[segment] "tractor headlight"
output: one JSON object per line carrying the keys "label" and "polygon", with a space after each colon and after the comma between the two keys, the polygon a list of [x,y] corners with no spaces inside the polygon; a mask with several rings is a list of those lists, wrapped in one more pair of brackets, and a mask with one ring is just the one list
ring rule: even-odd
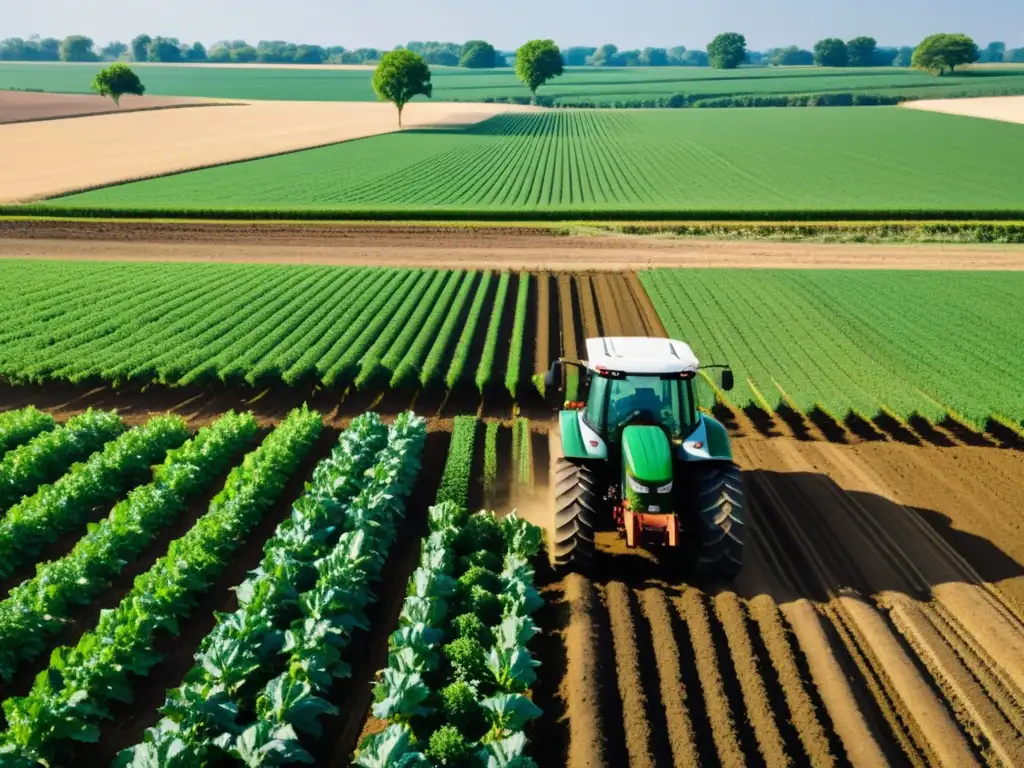
{"label": "tractor headlight", "polygon": [[666,494],[671,492],[673,487],[673,481],[669,481],[668,483],[657,488],[657,493],[662,494]]}
{"label": "tractor headlight", "polygon": [[627,474],[627,482],[630,489],[637,493],[646,494],[650,493],[651,489],[650,487],[642,484],[631,476]]}

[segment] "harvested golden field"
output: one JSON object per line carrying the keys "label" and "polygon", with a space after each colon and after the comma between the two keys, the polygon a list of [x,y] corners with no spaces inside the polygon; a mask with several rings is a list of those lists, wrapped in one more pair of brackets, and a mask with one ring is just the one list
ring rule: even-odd
{"label": "harvested golden field", "polygon": [[[168,110],[85,117],[42,123],[26,123],[0,126],[0,165],[5,171],[0,183],[0,202],[22,202],[95,187],[346,141],[398,130],[395,108],[389,104],[357,103],[279,102],[270,101],[195,109]],[[408,104],[403,117],[406,128],[471,124],[506,111],[530,108],[505,105],[433,103]]]}
{"label": "harvested golden field", "polygon": [[1024,124],[1024,96],[1007,96],[1005,97],[993,97],[958,99],[946,99],[926,100],[907,102],[903,106],[913,109],[1008,122]]}

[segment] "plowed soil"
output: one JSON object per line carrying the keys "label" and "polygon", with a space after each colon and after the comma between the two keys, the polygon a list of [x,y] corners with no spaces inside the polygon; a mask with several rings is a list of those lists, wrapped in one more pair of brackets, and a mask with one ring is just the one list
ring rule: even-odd
{"label": "plowed soil", "polygon": [[536,759],[544,766],[765,765],[1022,765],[1024,758],[1024,529],[1015,510],[1024,494],[1024,452],[987,447],[912,445],[844,437],[842,442],[762,436],[741,418],[733,443],[747,489],[747,549],[743,574],[734,585],[703,583],[639,550],[626,550],[614,530],[598,533],[599,556],[591,579],[574,574],[547,586],[546,630],[557,637],[543,647],[542,669],[561,678],[536,691],[539,705],[549,713],[534,731]]}
{"label": "plowed soil", "polygon": [[[27,258],[399,266],[443,268],[479,268],[545,271],[624,271],[660,267],[715,267],[865,269],[1024,270],[1024,250],[1020,246],[900,245],[804,243],[667,239],[648,236],[560,236],[538,228],[507,226],[470,227],[269,223],[185,223],[23,220],[0,220],[0,258]],[[210,113],[208,109],[183,112]]]}
{"label": "plowed soil", "polygon": [[189,106],[202,106],[217,103],[216,101],[193,98],[150,96],[123,96],[119,107],[109,99],[90,94],[62,94],[10,91],[0,91],[0,124],[46,120],[101,114],[119,113]]}
{"label": "plowed soil", "polygon": [[1017,123],[1024,123],[1024,96],[1006,96],[1004,97],[987,97],[981,98],[924,100],[908,102],[901,106],[914,109]]}

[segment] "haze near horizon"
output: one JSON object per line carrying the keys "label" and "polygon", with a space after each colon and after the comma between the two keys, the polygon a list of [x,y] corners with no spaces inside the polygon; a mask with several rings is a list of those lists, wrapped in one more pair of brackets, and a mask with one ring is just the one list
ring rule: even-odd
{"label": "haze near horizon", "polygon": [[142,32],[209,44],[223,39],[270,40],[388,49],[413,40],[463,41],[483,37],[501,49],[513,49],[530,38],[553,38],[560,46],[615,44],[624,49],[648,46],[703,48],[717,34],[728,30],[743,33],[752,49],[791,45],[808,47],[823,37],[875,36],[880,45],[912,45],[934,32],[964,32],[983,46],[996,39],[1013,47],[1024,44],[1024,39],[1007,39],[1006,30],[1015,29],[1024,37],[1024,6],[1017,0],[982,0],[970,5],[958,0],[934,0],[923,10],[913,0],[866,0],[842,7],[813,0],[784,0],[770,5],[758,0],[735,0],[726,7],[688,0],[645,0],[629,3],[606,0],[563,0],[555,6],[543,0],[522,0],[513,11],[492,4],[462,0],[447,0],[431,5],[414,0],[399,0],[389,3],[305,0],[293,7],[268,0],[222,0],[216,4],[198,0],[98,0],[89,4],[74,0],[34,0],[30,3],[13,3],[5,12],[0,37],[88,35],[101,44],[113,40],[127,41]]}

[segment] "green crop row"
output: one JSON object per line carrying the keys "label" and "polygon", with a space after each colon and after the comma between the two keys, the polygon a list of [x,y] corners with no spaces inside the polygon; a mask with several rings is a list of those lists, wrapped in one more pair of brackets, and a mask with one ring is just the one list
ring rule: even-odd
{"label": "green crop row", "polygon": [[42,485],[52,482],[66,472],[73,463],[84,459],[125,430],[120,418],[113,412],[94,411],[90,409],[85,413],[71,418],[66,424],[49,431],[42,432],[25,444],[6,453],[0,461],[0,510],[4,510]]}
{"label": "green crop row", "polygon": [[482,393],[491,386],[500,331],[511,278],[510,273],[503,272],[499,278],[494,302],[484,341],[484,345],[475,377],[475,383],[478,390]]}
{"label": "green crop row", "polygon": [[41,486],[36,492],[11,508],[0,522],[0,578],[7,578],[20,566],[29,562],[47,545],[64,535],[84,528],[94,507],[110,503],[149,474],[150,466],[169,450],[182,444],[189,437],[183,420],[176,416],[158,416],[141,426],[128,431],[109,443],[83,463],[73,465],[69,472],[50,485]]}
{"label": "green crop row", "polygon": [[786,406],[807,414],[817,409],[841,422],[851,415],[871,419],[883,411],[903,420],[918,415],[937,422],[949,417],[981,430],[991,418],[1021,432],[1024,421],[1024,388],[1020,387],[1017,361],[1024,344],[1024,328],[1017,309],[1024,303],[1024,277],[1017,273],[965,272],[697,270],[644,271],[639,275],[670,335],[691,343],[701,361],[731,364],[736,374],[736,390],[722,395],[737,407],[752,405],[770,412]]}
{"label": "green crop row", "polygon": [[815,109],[594,111],[568,110],[505,114],[459,130],[402,132],[295,153],[104,188],[49,201],[37,208],[39,213],[84,215],[209,216],[227,218],[495,219],[762,220],[1022,219],[1024,190],[1004,168],[1024,166],[1023,128],[1015,124],[892,107]]}
{"label": "green crop row", "polygon": [[322,427],[320,416],[304,407],[293,411],[271,434],[230,473],[222,491],[213,499],[208,510],[185,535],[170,544],[166,555],[135,580],[133,588],[115,609],[103,612],[96,627],[83,635],[75,647],[60,647],[53,652],[49,668],[40,672],[28,696],[8,698],[3,705],[8,727],[0,736],[0,753],[4,765],[19,768],[43,764],[65,763],[76,742],[98,740],[100,723],[110,716],[110,708],[117,701],[130,701],[134,682],[163,657],[154,649],[156,636],[177,633],[179,622],[188,615],[197,597],[219,576],[248,533],[282,494],[287,482],[313,444]]}
{"label": "green crop row", "polygon": [[446,502],[431,508],[428,519],[429,535],[423,542],[419,566],[411,577],[397,630],[390,635],[388,666],[380,672],[374,694],[373,716],[388,723],[387,729],[362,743],[355,764],[372,768],[382,765],[536,765],[525,753],[527,741],[523,728],[542,713],[526,694],[537,678],[535,661],[527,645],[539,630],[530,617],[544,604],[534,585],[530,559],[538,554],[542,532],[512,513],[501,519],[484,512],[469,516],[454,503]]}
{"label": "green crop row", "polygon": [[457,416],[454,420],[454,426],[445,467],[437,496],[438,503],[448,501],[466,509],[469,504],[469,494],[477,430],[479,421],[476,416]]}
{"label": "green crop row", "polygon": [[505,388],[514,399],[516,395],[520,379],[520,373],[527,320],[529,310],[530,290],[530,273],[522,272],[519,276],[514,322],[512,332],[512,340],[508,360],[505,379]]}
{"label": "green crop row", "polygon": [[0,457],[4,456],[9,451],[19,446],[43,432],[53,429],[56,425],[53,417],[30,406],[20,410],[0,413]]}
{"label": "green crop row", "polygon": [[154,483],[136,488],[101,521],[91,527],[66,556],[37,566],[36,575],[14,588],[0,605],[0,676],[9,681],[20,664],[36,657],[44,650],[46,636],[63,630],[71,607],[88,604],[126,565],[134,560],[158,531],[184,512],[188,502],[212,483],[257,431],[256,420],[249,414],[242,416],[230,412],[182,446],[168,451],[165,461],[154,470]]}
{"label": "green crop row", "polygon": [[[485,321],[484,311],[493,289],[493,274],[457,271],[232,265],[124,264],[120,274],[111,274],[104,264],[3,263],[0,274],[25,289],[0,297],[0,377],[15,383],[58,381],[191,385],[323,385],[340,389],[455,385],[462,380],[478,339],[486,335],[488,361],[477,373],[492,370],[499,345],[531,343],[521,334],[510,340],[496,306]],[[47,417],[27,412],[18,418],[6,416],[11,425],[0,437],[13,445],[45,427]],[[485,377],[485,387],[495,389],[500,386],[492,372]],[[466,306],[475,288],[475,296],[467,315]],[[509,276],[497,282],[507,288]],[[526,313],[522,300],[517,311]]]}
{"label": "green crop row", "polygon": [[262,565],[238,590],[239,608],[221,621],[204,640],[184,684],[169,692],[163,721],[147,732],[144,742],[122,753],[123,764],[155,763],[168,768],[213,762],[232,756],[246,764],[261,763],[259,757],[272,751],[279,763],[311,761],[299,738],[318,739],[323,730],[318,718],[338,711],[322,697],[336,679],[351,674],[342,657],[356,628],[369,626],[365,610],[375,599],[370,589],[380,577],[404,513],[404,500],[414,485],[426,434],[425,421],[406,412],[388,430],[374,413],[359,417],[342,436],[331,457],[318,465],[311,485],[267,544]]}

